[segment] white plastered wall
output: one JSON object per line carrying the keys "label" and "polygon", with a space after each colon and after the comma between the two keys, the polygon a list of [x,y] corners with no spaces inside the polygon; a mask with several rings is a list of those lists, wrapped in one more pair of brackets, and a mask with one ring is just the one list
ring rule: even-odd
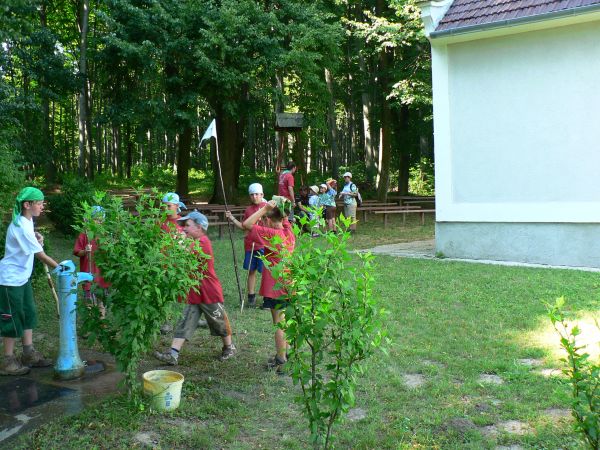
{"label": "white plastered wall", "polygon": [[437,44],[432,40],[435,129],[437,222],[568,222],[573,223],[600,222],[600,21],[458,43]]}

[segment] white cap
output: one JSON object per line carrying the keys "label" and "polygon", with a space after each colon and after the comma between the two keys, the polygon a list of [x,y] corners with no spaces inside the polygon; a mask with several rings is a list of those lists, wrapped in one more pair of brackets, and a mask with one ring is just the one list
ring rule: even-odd
{"label": "white cap", "polygon": [[352,178],[352,174],[349,172],[345,172],[343,175],[343,177],[348,177]]}
{"label": "white cap", "polygon": [[320,184],[320,187],[323,188],[327,189],[329,187],[325,184]]}
{"label": "white cap", "polygon": [[256,194],[261,194],[263,193],[263,189],[261,184],[259,183],[254,183],[249,186],[248,191],[249,195]]}
{"label": "white cap", "polygon": [[319,188],[315,185],[311,186],[310,185],[310,189],[316,194],[318,194],[319,190]]}

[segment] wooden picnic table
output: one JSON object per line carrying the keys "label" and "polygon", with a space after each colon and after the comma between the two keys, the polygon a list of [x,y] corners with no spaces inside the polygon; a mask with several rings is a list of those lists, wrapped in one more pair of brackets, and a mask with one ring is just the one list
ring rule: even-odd
{"label": "wooden picnic table", "polygon": [[371,206],[361,207],[356,210],[362,212],[363,216],[363,222],[367,222],[367,212],[377,213],[379,211],[403,211],[409,209],[420,209],[420,206],[413,205],[403,206],[399,206],[395,204],[392,204],[388,206]]}
{"label": "wooden picnic table", "polygon": [[388,227],[387,226],[387,218],[389,214],[399,214],[397,213],[403,214],[403,225],[406,220],[406,214],[411,213],[419,213],[421,218],[421,225],[423,226],[425,223],[425,213],[435,213],[435,209],[406,209],[404,210],[386,210],[388,211],[383,210],[373,212],[376,214],[383,214],[384,220],[384,228]]}

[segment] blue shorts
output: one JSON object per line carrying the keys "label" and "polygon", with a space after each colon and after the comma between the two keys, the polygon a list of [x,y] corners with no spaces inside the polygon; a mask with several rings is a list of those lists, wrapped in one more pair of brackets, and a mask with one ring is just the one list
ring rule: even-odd
{"label": "blue shorts", "polygon": [[264,255],[264,248],[259,250],[255,250],[252,256],[252,261],[250,267],[250,260],[251,250],[247,250],[245,253],[245,259],[244,257],[243,267],[245,270],[256,271],[256,270],[260,273],[262,273],[263,266],[263,262],[260,256]]}
{"label": "blue shorts", "polygon": [[285,310],[286,308],[289,304],[288,300],[284,298],[280,298],[276,299],[268,297],[263,297],[263,302],[262,309],[269,308],[267,309]]}

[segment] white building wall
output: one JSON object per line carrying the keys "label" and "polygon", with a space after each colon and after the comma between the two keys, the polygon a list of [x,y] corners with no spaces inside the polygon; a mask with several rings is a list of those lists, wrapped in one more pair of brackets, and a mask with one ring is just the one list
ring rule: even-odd
{"label": "white building wall", "polygon": [[600,22],[587,23],[467,42],[432,45],[434,86],[437,216],[437,222],[534,222],[571,223],[600,222]]}

